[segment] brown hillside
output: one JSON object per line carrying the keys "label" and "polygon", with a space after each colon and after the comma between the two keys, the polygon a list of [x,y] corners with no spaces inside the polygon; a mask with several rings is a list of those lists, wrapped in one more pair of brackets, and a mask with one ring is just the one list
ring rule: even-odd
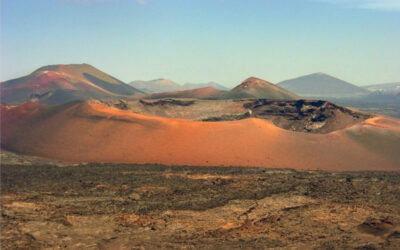
{"label": "brown hillside", "polygon": [[250,77],[245,80],[240,84],[228,92],[224,97],[224,99],[250,98],[262,98],[278,100],[278,99],[293,100],[301,98],[295,94],[276,85],[261,79],[254,77]]}
{"label": "brown hillside", "polygon": [[216,88],[210,87],[207,87],[203,88],[194,89],[179,91],[167,92],[159,93],[155,93],[145,97],[146,98],[152,99],[171,98],[185,98],[206,99],[213,99],[217,98],[222,95],[225,91],[214,89]]}
{"label": "brown hillside", "polygon": [[110,99],[125,96],[139,95],[144,93],[136,89],[101,71],[88,64],[71,64],[67,65],[51,65],[40,68],[29,75],[0,83],[0,92],[2,101],[9,104],[20,104],[31,100],[51,104],[61,104],[76,100],[95,99]]}
{"label": "brown hillside", "polygon": [[[2,147],[17,152],[75,162],[155,163],[175,165],[223,166],[257,166],[304,169],[347,170],[400,170],[399,144],[400,140],[400,121],[382,117],[372,118],[346,129],[324,134],[312,134],[289,131],[275,126],[270,121],[254,118],[235,121],[205,122],[157,117],[135,113],[106,106],[96,101],[86,101],[49,108],[32,103],[29,107],[35,113],[25,112],[26,106],[3,107],[1,125]],[[24,123],[15,123],[15,116],[24,119]]]}

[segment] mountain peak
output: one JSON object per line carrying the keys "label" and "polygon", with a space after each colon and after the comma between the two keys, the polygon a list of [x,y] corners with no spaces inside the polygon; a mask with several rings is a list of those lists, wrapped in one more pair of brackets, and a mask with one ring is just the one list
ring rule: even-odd
{"label": "mountain peak", "polygon": [[322,72],[315,73],[280,82],[278,85],[295,93],[302,96],[310,98],[330,98],[349,97],[358,96],[368,93],[365,89],[359,87],[338,78]]}
{"label": "mountain peak", "polygon": [[335,77],[326,73],[322,72],[315,72],[317,73],[313,73],[308,76],[321,77],[331,78],[337,79],[339,79]]}
{"label": "mountain peak", "polygon": [[245,89],[260,88],[272,85],[273,84],[262,79],[255,77],[250,77],[246,79],[240,84],[234,89]]}
{"label": "mountain peak", "polygon": [[242,82],[249,81],[258,81],[262,80],[262,79],[252,76],[250,77],[249,77]]}
{"label": "mountain peak", "polygon": [[61,71],[67,69],[80,69],[84,70],[85,69],[89,69],[93,70],[93,69],[97,70],[96,68],[89,64],[85,63],[80,63],[82,64],[56,64],[43,66],[35,70],[33,73],[35,73],[43,71]]}
{"label": "mountain peak", "polygon": [[1,86],[1,98],[8,103],[22,103],[34,99],[40,99],[39,102],[50,103],[64,103],[76,100],[111,98],[117,98],[139,94],[143,94],[142,92],[88,64],[84,63],[82,64],[60,64],[43,66],[26,76],[4,82]]}
{"label": "mountain peak", "polygon": [[237,86],[230,91],[225,97],[227,99],[234,98],[232,99],[243,98],[257,98],[278,99],[298,99],[299,97],[292,93],[276,85],[262,79],[254,77],[249,77]]}

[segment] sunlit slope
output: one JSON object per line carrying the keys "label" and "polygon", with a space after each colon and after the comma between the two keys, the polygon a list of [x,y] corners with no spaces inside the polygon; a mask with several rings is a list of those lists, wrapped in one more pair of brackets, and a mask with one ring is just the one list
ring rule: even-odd
{"label": "sunlit slope", "polygon": [[[394,154],[398,151],[400,140],[400,122],[387,118],[373,118],[349,128],[325,134],[313,134],[289,131],[277,127],[268,121],[254,118],[236,121],[216,122],[204,122],[156,117],[108,107],[94,101],[88,101],[62,105],[57,107],[35,106],[40,104],[31,104],[30,109],[35,112],[24,112],[25,106],[2,107],[2,147],[17,152],[75,162],[153,163],[173,165],[226,166],[256,166],[305,169],[344,170],[400,170],[400,154]],[[392,154],[385,153],[378,147],[383,143],[397,151]],[[372,132],[374,144],[370,143]]]}

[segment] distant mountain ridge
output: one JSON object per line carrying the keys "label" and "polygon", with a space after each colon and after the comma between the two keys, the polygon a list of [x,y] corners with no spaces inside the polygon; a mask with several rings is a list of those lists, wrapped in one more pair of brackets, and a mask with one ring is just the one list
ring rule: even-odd
{"label": "distant mountain ridge", "polygon": [[199,88],[212,87],[218,90],[228,90],[230,89],[222,85],[215,82],[209,82],[207,83],[185,83],[183,86],[184,89],[195,89]]}
{"label": "distant mountain ridge", "polygon": [[77,100],[94,99],[106,99],[119,98],[127,96],[139,95],[143,95],[144,93],[107,74],[88,64],[61,64],[57,65],[50,65],[39,68],[30,74],[26,76],[10,80],[0,83],[0,93],[2,102],[13,104],[23,103],[27,101],[37,101],[42,103],[55,104],[65,103]]}
{"label": "distant mountain ridge", "polygon": [[226,87],[214,82],[204,83],[185,83],[183,86],[171,80],[163,78],[159,78],[161,79],[157,79],[146,81],[138,80],[130,82],[129,85],[130,85],[149,94],[155,93],[159,93],[179,91],[195,89],[203,88],[208,87],[212,87],[219,90],[229,90]]}
{"label": "distant mountain ridge", "polygon": [[186,90],[176,91],[158,93],[154,93],[147,96],[145,98],[153,99],[170,98],[185,98],[206,99],[219,99],[226,91],[219,90],[212,87],[203,87],[205,88],[190,89]]}
{"label": "distant mountain ridge", "polygon": [[181,85],[171,80],[162,78],[149,81],[134,81],[127,84],[103,72],[88,64],[61,64],[44,66],[23,77],[6,81],[0,83],[0,95],[2,102],[10,104],[18,104],[28,101],[35,101],[50,104],[58,104],[78,100],[97,99],[136,98],[140,97],[161,98],[165,97],[211,99],[265,98],[270,99],[299,99],[300,97],[321,99],[354,98],[365,101],[396,101],[400,99],[400,82],[372,85],[360,87],[324,73],[315,73],[280,82],[276,84],[254,77],[247,78],[237,86],[230,90],[224,86],[214,82],[202,83],[188,83]]}
{"label": "distant mountain ridge", "polygon": [[161,79],[156,79],[148,81],[144,81],[140,80],[130,82],[129,85],[147,93],[153,93],[166,92],[184,90],[184,88],[177,83],[168,79],[160,78]]}
{"label": "distant mountain ridge", "polygon": [[282,81],[278,85],[294,93],[304,97],[313,98],[333,98],[352,97],[365,95],[369,93],[369,91],[357,86],[342,80],[324,73],[316,73],[298,77],[293,79]]}
{"label": "distant mountain ridge", "polygon": [[392,82],[394,83],[389,83],[377,84],[365,86],[363,87],[367,90],[373,92],[377,91],[382,93],[389,94],[395,94],[400,93],[400,82]]}
{"label": "distant mountain ridge", "polygon": [[144,97],[145,98],[155,99],[166,98],[186,98],[209,99],[231,99],[254,98],[260,98],[278,100],[292,100],[299,99],[299,96],[276,85],[261,79],[254,77],[250,77],[242,82],[234,88],[228,91],[222,90],[217,89],[213,87],[208,87],[193,89],[176,91],[172,91],[157,93],[153,93],[149,95]]}

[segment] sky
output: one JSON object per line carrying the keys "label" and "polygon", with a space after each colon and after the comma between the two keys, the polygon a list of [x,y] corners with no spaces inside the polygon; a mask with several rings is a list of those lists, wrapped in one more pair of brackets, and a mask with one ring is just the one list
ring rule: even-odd
{"label": "sky", "polygon": [[358,85],[364,85],[400,81],[400,0],[1,0],[0,77],[2,81],[26,75],[42,66],[52,64],[88,63],[125,82],[163,78],[167,78],[182,84],[187,82],[196,83],[214,81],[230,87],[236,85],[247,77],[254,76],[276,83],[281,81],[316,72],[323,72]]}

